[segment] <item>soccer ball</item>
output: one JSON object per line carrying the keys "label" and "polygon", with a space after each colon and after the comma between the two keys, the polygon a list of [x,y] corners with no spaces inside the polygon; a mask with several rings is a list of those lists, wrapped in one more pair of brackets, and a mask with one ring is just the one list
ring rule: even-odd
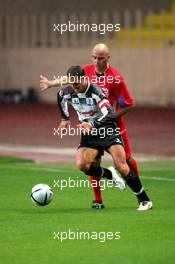
{"label": "soccer ball", "polygon": [[47,205],[52,201],[53,195],[52,189],[46,184],[40,183],[42,184],[38,184],[33,187],[31,193],[31,199],[33,203],[39,206],[43,206]]}

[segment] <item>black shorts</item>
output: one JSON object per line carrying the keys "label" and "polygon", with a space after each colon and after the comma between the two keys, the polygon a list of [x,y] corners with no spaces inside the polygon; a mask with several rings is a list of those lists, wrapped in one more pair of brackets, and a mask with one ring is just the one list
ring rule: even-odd
{"label": "black shorts", "polygon": [[114,128],[112,132],[112,128],[111,127],[111,132],[110,134],[98,133],[98,135],[94,135],[93,133],[85,134],[81,134],[80,144],[79,144],[78,148],[84,147],[96,149],[100,151],[108,150],[110,146],[119,144],[123,146],[123,141],[120,133],[118,129],[116,132]]}

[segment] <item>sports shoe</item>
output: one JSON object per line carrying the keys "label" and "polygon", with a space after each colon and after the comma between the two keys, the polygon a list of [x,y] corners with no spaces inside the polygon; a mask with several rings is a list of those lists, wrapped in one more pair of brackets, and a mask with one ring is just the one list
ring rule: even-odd
{"label": "sports shoe", "polygon": [[137,209],[138,211],[142,211],[149,210],[153,208],[153,205],[151,201],[142,201]]}
{"label": "sports shoe", "polygon": [[124,180],[122,179],[114,168],[115,167],[109,167],[108,169],[111,171],[112,175],[112,179],[114,183],[116,186],[117,187],[122,190],[124,190],[126,188]]}
{"label": "sports shoe", "polygon": [[91,208],[94,209],[104,209],[105,207],[102,202],[99,202],[93,201]]}

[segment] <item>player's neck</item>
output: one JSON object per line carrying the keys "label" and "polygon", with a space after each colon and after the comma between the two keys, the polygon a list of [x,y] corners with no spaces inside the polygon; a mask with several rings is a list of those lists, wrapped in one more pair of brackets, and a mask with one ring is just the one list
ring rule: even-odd
{"label": "player's neck", "polygon": [[82,88],[82,90],[77,93],[84,93],[89,89],[90,83],[88,81]]}
{"label": "player's neck", "polygon": [[100,69],[99,70],[96,66],[95,69],[95,73],[99,74],[100,75],[105,73],[105,72],[108,68],[109,64],[107,64],[104,68]]}

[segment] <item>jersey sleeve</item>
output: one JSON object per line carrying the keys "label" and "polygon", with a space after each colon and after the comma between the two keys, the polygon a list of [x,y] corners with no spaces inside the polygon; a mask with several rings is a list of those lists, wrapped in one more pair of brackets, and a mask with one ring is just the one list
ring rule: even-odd
{"label": "jersey sleeve", "polygon": [[69,120],[69,114],[68,107],[68,103],[64,96],[64,90],[60,90],[57,94],[57,101],[58,107],[60,111],[61,115],[61,119],[64,120]]}
{"label": "jersey sleeve", "polygon": [[116,118],[116,114],[113,109],[110,103],[104,94],[100,89],[94,89],[94,91],[92,95],[93,97],[96,101],[101,112],[101,115],[94,119],[93,122],[94,127],[99,128],[101,126],[105,126],[103,127],[110,125],[114,122]]}
{"label": "jersey sleeve", "polygon": [[121,107],[130,106],[134,104],[134,100],[129,91],[125,82],[123,81],[125,80],[121,80],[121,82],[117,85],[119,85],[118,89],[117,86],[114,90],[115,97],[117,101],[117,102],[120,106]]}

